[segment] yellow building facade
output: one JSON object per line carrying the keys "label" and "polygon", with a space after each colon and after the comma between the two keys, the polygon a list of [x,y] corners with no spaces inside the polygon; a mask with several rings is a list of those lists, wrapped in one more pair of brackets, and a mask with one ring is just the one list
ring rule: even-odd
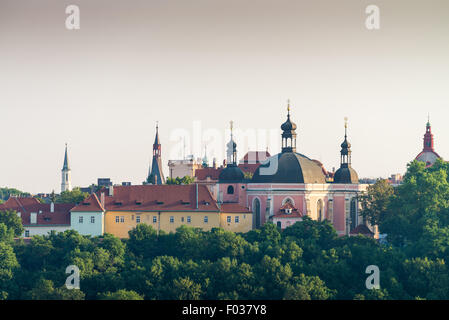
{"label": "yellow building facade", "polygon": [[109,233],[120,238],[129,238],[128,232],[142,222],[151,226],[158,232],[163,231],[167,233],[176,232],[176,229],[183,225],[201,229],[205,231],[210,231],[211,229],[220,227],[228,231],[244,233],[252,229],[252,213],[204,212],[191,212],[187,211],[183,212],[144,212],[122,211],[107,211],[104,216],[105,229],[105,233]]}

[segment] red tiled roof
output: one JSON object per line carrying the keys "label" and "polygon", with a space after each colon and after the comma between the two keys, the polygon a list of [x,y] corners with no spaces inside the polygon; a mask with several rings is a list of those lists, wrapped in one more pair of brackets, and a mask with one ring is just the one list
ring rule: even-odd
{"label": "red tiled roof", "polygon": [[195,176],[199,181],[206,180],[208,176],[212,180],[218,180],[220,174],[223,169],[223,168],[203,168],[199,169],[196,169],[195,172]]}
{"label": "red tiled roof", "polygon": [[221,206],[221,212],[228,213],[251,213],[251,211],[246,207],[239,205],[241,204],[235,203],[222,203]]}
{"label": "red tiled roof", "polygon": [[365,225],[359,225],[350,232],[350,234],[354,235],[359,234],[365,235],[369,235],[371,236],[375,234]]}
{"label": "red tiled roof", "polygon": [[[188,185],[145,185],[123,186],[113,186],[113,196],[108,196],[108,189],[103,189],[97,193],[101,202],[101,192],[105,192],[105,204],[102,206],[108,211],[214,211],[219,212],[218,207],[207,186],[198,184],[198,208],[196,208],[197,190],[196,184]],[[95,201],[90,201],[88,205],[80,204],[71,211],[99,211],[99,208]]]}
{"label": "red tiled roof", "polygon": [[[10,197],[4,204],[0,206],[0,210],[15,210],[16,212],[20,212],[23,225],[27,226],[46,225],[50,226],[53,225],[70,225],[70,211],[74,206],[74,204],[54,204],[54,212],[50,212],[51,204],[46,204],[40,203],[36,198],[22,198]],[[31,224],[30,218],[32,213],[37,213],[37,220],[36,224]]]}
{"label": "red tiled roof", "polygon": [[95,193],[91,194],[88,198],[78,205],[71,210],[73,212],[95,212],[99,211],[103,212],[104,210],[103,206],[101,205],[100,201]]}

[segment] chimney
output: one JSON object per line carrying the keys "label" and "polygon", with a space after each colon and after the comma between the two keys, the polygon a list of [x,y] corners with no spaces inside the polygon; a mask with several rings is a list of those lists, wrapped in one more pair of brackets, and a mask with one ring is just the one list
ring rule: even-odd
{"label": "chimney", "polygon": [[54,202],[51,202],[50,207],[50,212],[53,213],[54,213]]}
{"label": "chimney", "polygon": [[102,207],[104,208],[105,204],[105,193],[103,192],[101,192],[100,201]]}
{"label": "chimney", "polygon": [[114,188],[112,184],[110,187],[109,185],[109,196],[112,196],[110,197],[114,196]]}

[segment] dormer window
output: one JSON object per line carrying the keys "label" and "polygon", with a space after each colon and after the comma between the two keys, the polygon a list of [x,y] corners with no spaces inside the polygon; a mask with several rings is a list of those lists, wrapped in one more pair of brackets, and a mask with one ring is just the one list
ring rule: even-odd
{"label": "dormer window", "polygon": [[292,209],[290,208],[286,208],[288,209],[285,209],[286,214],[291,214],[292,213]]}
{"label": "dormer window", "polygon": [[157,204],[160,205],[164,204],[164,202],[162,201],[156,201]]}

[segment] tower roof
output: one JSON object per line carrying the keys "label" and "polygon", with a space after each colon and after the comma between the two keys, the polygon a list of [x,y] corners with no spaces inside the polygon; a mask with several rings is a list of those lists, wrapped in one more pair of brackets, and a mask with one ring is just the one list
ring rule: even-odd
{"label": "tower roof", "polygon": [[62,170],[70,170],[69,162],[68,158],[67,143],[66,143],[65,147],[65,151],[64,162]]}
{"label": "tower roof", "polygon": [[158,134],[158,121],[156,124],[156,133],[155,138],[154,145],[160,145],[160,142]]}

